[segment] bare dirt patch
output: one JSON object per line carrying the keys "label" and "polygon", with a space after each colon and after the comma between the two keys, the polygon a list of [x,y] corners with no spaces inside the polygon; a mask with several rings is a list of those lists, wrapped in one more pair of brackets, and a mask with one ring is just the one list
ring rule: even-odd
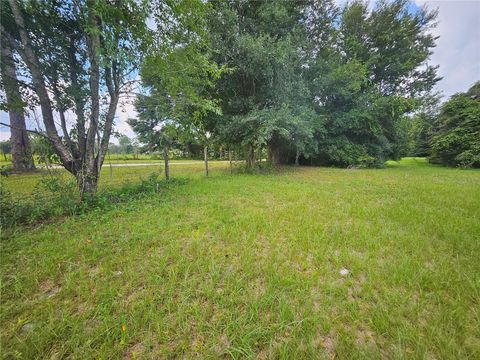
{"label": "bare dirt patch", "polygon": [[85,326],[85,331],[88,333],[93,333],[97,328],[101,326],[102,322],[100,320],[96,319],[90,319],[86,321]]}
{"label": "bare dirt patch", "polygon": [[331,331],[327,334],[323,334],[319,333],[317,335],[314,339],[312,345],[317,348],[322,348],[325,352],[327,356],[328,359],[335,359],[336,355],[336,349],[335,351],[337,339],[337,335],[338,336],[335,332]]}
{"label": "bare dirt patch", "polygon": [[100,267],[98,266],[95,266],[91,267],[88,271],[88,273],[90,277],[95,277],[99,275],[100,273]]}
{"label": "bare dirt patch", "polygon": [[357,329],[356,334],[356,343],[363,346],[368,345],[374,345],[376,344],[376,340],[375,333],[368,328],[364,326],[361,326]]}
{"label": "bare dirt patch", "polygon": [[227,354],[227,350],[228,350],[231,344],[226,334],[222,334],[217,340],[215,345],[214,348],[215,353],[219,356],[223,356]]}
{"label": "bare dirt patch", "polygon": [[127,360],[131,360],[138,359],[142,358],[142,355],[144,355],[146,350],[146,346],[142,343],[137,343],[128,349],[127,353],[124,359]]}
{"label": "bare dirt patch", "polygon": [[54,296],[58,293],[59,293],[61,289],[60,285],[56,284],[56,283],[49,279],[44,281],[39,285],[39,289],[43,295],[43,297],[50,298]]}

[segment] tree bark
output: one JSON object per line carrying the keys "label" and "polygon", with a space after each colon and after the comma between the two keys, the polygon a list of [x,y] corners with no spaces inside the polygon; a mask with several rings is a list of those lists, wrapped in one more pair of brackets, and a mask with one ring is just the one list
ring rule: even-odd
{"label": "tree bark", "polygon": [[[92,31],[87,34],[87,46],[88,56],[90,63],[89,85],[91,101],[90,122],[86,137],[85,170],[87,175],[93,173],[93,169],[97,169],[95,162],[95,143],[98,127],[100,111],[100,98],[99,94],[100,84],[99,55],[100,43],[100,37],[97,31]],[[99,27],[98,20],[92,9],[93,5],[93,1],[87,1],[87,21],[89,26],[94,29],[98,29]]]}
{"label": "tree bark", "polygon": [[204,150],[204,154],[205,168],[205,175],[207,176],[209,175],[208,160],[208,148],[205,144]]}
{"label": "tree bark", "polygon": [[166,148],[165,147],[163,151],[164,155],[165,171],[165,177],[167,181],[170,179],[169,168],[169,158],[168,149]]}
{"label": "tree bark", "polygon": [[85,100],[80,90],[81,88],[79,81],[79,75],[81,67],[75,55],[76,51],[75,38],[70,37],[70,45],[68,49],[68,54],[70,71],[69,74],[72,85],[74,102],[75,104],[75,111],[77,118],[77,124],[76,124],[78,140],[78,158],[75,160],[79,162],[83,161],[86,150],[85,116],[84,112]]}
{"label": "tree bark", "polygon": [[247,169],[251,169],[254,167],[255,163],[255,155],[254,148],[252,144],[248,144],[247,150],[247,154],[246,165]]}
{"label": "tree bark", "polygon": [[118,93],[114,93],[111,97],[109,106],[106,117],[105,123],[105,127],[103,133],[103,137],[101,141],[101,144],[99,148],[98,159],[97,163],[98,171],[100,171],[104,161],[105,156],[108,150],[108,146],[111,133],[113,125],[113,121],[115,116],[116,110],[118,103],[119,97]]}
{"label": "tree bark", "polygon": [[24,104],[21,95],[16,74],[14,61],[11,49],[5,39],[1,41],[1,59],[2,57],[1,71],[4,89],[9,109],[8,109],[11,128],[11,135],[10,139],[11,143],[12,164],[14,171],[24,171],[35,170],[29,137],[27,133],[24,112]]}
{"label": "tree bark", "polygon": [[[8,0],[18,29],[22,46],[16,47],[23,60],[27,65],[30,71],[32,79],[32,84],[39,99],[43,120],[48,138],[54,147],[61,160],[64,167],[70,172],[74,173],[74,168],[73,159],[71,154],[63,143],[58,133],[55,125],[51,103],[43,77],[39,60],[34,51],[27,33],[24,21],[23,16],[15,0]],[[2,29],[2,35],[7,32]]]}
{"label": "tree bark", "polygon": [[295,159],[295,166],[298,166],[299,164],[300,151],[297,149]]}
{"label": "tree bark", "polygon": [[95,193],[97,189],[98,185],[98,174],[92,173],[79,172],[76,177],[77,179],[77,185],[80,191],[80,193],[82,200],[84,200],[89,196]]}

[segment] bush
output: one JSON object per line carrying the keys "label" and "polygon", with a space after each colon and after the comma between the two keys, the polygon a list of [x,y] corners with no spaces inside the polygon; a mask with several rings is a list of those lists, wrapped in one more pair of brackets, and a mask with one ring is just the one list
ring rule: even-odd
{"label": "bush", "polygon": [[455,157],[455,161],[460,167],[469,168],[473,167],[474,168],[480,168],[480,146],[475,148],[465,151],[461,153]]}
{"label": "bush", "polygon": [[327,165],[331,165],[349,168],[380,168],[385,167],[384,163],[385,161],[382,153],[382,149],[387,148],[388,144],[384,145],[381,147],[371,145],[369,149],[366,145],[361,145],[351,142],[345,138],[341,139],[337,139],[331,140],[322,152],[323,152],[323,156],[326,161],[324,161]]}
{"label": "bush", "polygon": [[2,228],[6,228],[21,224],[27,224],[57,216],[66,215],[72,215],[77,213],[85,207],[80,200],[76,189],[75,184],[56,177],[48,177],[39,182],[31,196],[21,199],[14,199],[10,192],[0,186],[0,192],[1,196],[0,205],[1,216],[0,219]]}
{"label": "bush", "polygon": [[11,165],[2,165],[4,166],[0,166],[0,176],[5,176],[5,177],[10,175],[11,174],[13,169]]}
{"label": "bush", "polygon": [[385,167],[384,163],[379,160],[378,158],[371,156],[365,155],[367,156],[362,156],[357,159],[357,163],[359,168],[380,168]]}
{"label": "bush", "polygon": [[435,132],[431,141],[432,153],[430,159],[431,162],[438,163],[449,166],[470,167],[480,167],[480,81],[466,93],[455,94],[450,100],[443,104],[438,118],[435,123]]}

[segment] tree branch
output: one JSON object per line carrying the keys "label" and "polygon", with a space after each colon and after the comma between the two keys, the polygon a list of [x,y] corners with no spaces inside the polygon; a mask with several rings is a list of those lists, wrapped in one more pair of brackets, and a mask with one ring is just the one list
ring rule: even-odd
{"label": "tree branch", "polygon": [[10,128],[19,130],[24,131],[25,131],[39,135],[44,137],[48,139],[48,136],[44,133],[35,130],[23,129],[18,127],[12,126],[12,125],[1,122],[0,121],[0,125],[6,126]]}
{"label": "tree branch", "polygon": [[[40,62],[34,51],[27,33],[25,29],[24,18],[15,0],[8,0],[18,29],[22,46],[15,42],[15,47],[28,67],[32,77],[32,83],[39,99],[42,112],[42,116],[48,138],[54,147],[57,153],[61,159],[64,167],[70,172],[74,172],[73,158],[71,154],[63,143],[57,131],[54,120],[51,102],[48,94],[43,76]],[[2,26],[2,33],[7,33]]]}

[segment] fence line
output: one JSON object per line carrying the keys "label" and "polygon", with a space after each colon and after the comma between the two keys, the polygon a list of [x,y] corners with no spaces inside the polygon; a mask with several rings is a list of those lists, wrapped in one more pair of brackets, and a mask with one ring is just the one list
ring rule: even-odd
{"label": "fence line", "polygon": [[[73,188],[75,183],[75,178],[63,169],[50,167],[41,169],[37,172],[24,174],[14,174],[1,178],[2,187],[10,192],[14,200],[32,200],[40,197],[46,201],[50,199],[56,198],[59,194],[49,192],[42,183],[44,184],[52,179],[57,179],[65,184],[72,184]],[[133,166],[113,166],[119,164],[104,164],[100,177],[99,188],[119,188],[123,185],[128,184],[138,184],[142,178],[145,179],[152,173],[158,173],[159,179],[164,180],[164,163],[157,162],[152,164]],[[204,163],[200,161],[187,164],[178,162],[170,163],[170,175],[172,178],[179,177],[200,177],[204,176]],[[214,176],[219,173],[229,173],[231,164],[227,161],[214,161],[209,161],[209,170],[210,176]],[[244,161],[232,161],[232,168],[236,168]]]}

